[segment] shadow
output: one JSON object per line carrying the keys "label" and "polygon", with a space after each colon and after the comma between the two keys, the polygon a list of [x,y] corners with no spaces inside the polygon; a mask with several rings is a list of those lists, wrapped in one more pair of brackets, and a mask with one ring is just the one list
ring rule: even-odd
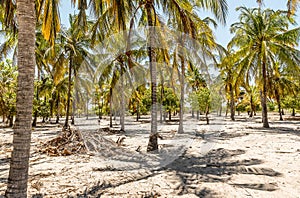
{"label": "shadow", "polygon": [[[81,194],[77,194],[77,198],[99,197],[100,197],[105,193],[107,189],[112,189],[117,187],[128,183],[142,180],[147,179],[158,174],[159,173],[150,172],[145,175],[144,176],[139,174],[134,177],[128,178],[124,180],[114,181],[117,183],[112,184],[112,183],[108,181],[104,181],[102,182],[98,181],[98,183],[92,187],[88,189],[85,189],[83,193]],[[147,196],[146,192],[144,196],[141,197],[147,197]],[[70,198],[75,198],[72,196],[67,196]],[[151,195],[150,197],[152,197]]]}
{"label": "shadow", "polygon": [[0,158],[0,164],[1,166],[9,163],[11,158],[9,157],[7,158]]}
{"label": "shadow", "polygon": [[[255,129],[256,130],[264,133],[275,134],[288,134],[298,136],[300,136],[300,129],[296,129],[287,127],[272,127],[268,128],[258,127],[251,127],[251,129]],[[285,124],[287,123],[282,123]]]}
{"label": "shadow", "polygon": [[6,185],[7,181],[7,178],[0,178],[0,183],[5,183]]}
{"label": "shadow", "polygon": [[217,193],[213,191],[208,188],[205,187],[205,188],[199,190],[195,192],[195,195],[199,197],[203,197],[208,198],[213,197],[217,197]]}
{"label": "shadow", "polygon": [[235,138],[245,136],[250,134],[248,133],[234,133],[220,132],[219,137],[218,135],[217,139],[222,140],[226,140],[231,138]]}
{"label": "shadow", "polygon": [[[187,156],[183,156],[179,158],[165,168],[170,171],[176,171],[176,175],[181,179],[181,186],[178,195],[190,193],[194,194],[198,194],[199,189],[195,188],[193,184],[209,182],[218,182],[227,183],[231,178],[234,173],[235,175],[244,174],[261,175],[273,177],[281,176],[282,174],[274,170],[269,168],[259,167],[253,167],[253,165],[259,165],[263,163],[263,160],[257,159],[231,160],[231,158],[238,155],[244,154],[246,152],[243,150],[228,150],[220,148],[212,150],[209,153],[202,157]],[[278,189],[269,184],[248,184],[239,184],[235,185],[243,188],[247,188],[263,190],[270,191]]]}
{"label": "shadow", "polygon": [[0,168],[0,173],[6,171],[10,170],[8,169],[10,168]]}
{"label": "shadow", "polygon": [[32,198],[43,198],[45,196],[41,193],[37,193],[39,194],[35,194],[30,197]]}
{"label": "shadow", "polygon": [[270,191],[274,191],[278,189],[278,188],[277,184],[273,183],[270,183],[266,184],[231,184],[231,185],[243,188],[247,188],[257,190]]}
{"label": "shadow", "polygon": [[175,174],[177,179],[169,182],[176,184],[181,183],[174,191],[175,195],[193,194],[199,197],[218,197],[218,193],[206,187],[202,188],[199,184],[207,182],[208,183],[227,183],[237,187],[268,191],[274,191],[278,189],[277,184],[271,183],[240,183],[234,184],[230,181],[233,174],[237,175],[242,174],[260,175],[274,177],[282,176],[282,174],[272,169],[264,167],[253,167],[253,165],[259,165],[263,164],[263,160],[257,159],[253,159],[233,160],[234,157],[245,153],[245,151],[240,149],[234,150],[229,150],[221,148],[212,150],[209,153],[202,157],[190,156],[186,154],[180,157],[165,167],[155,171],[148,171],[145,175],[138,174],[128,177],[123,180],[119,180],[98,182],[97,184],[90,188],[85,190],[83,194],[77,194],[77,198],[82,197],[99,197],[104,194],[107,195],[109,189],[113,189],[119,186],[129,183],[147,179],[163,172]]}

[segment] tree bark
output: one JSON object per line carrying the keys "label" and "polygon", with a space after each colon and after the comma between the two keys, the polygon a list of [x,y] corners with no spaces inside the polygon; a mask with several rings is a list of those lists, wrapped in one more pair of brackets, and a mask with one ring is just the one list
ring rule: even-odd
{"label": "tree bark", "polygon": [[209,125],[209,116],[208,118],[209,111],[209,107],[207,104],[205,114],[207,125]]}
{"label": "tree bark", "polygon": [[67,102],[66,117],[64,126],[65,130],[68,126],[68,123],[70,108],[71,93],[72,81],[72,74],[73,58],[73,53],[71,50],[70,55],[69,67],[68,80],[68,89],[67,98]]}
{"label": "tree bark", "polygon": [[254,108],[253,101],[253,97],[251,93],[250,98],[250,108],[251,108],[249,117],[253,117]]}
{"label": "tree bark", "polygon": [[[36,127],[38,114],[38,110],[37,108],[34,112],[34,118],[32,123],[32,127]],[[38,105],[38,109],[39,107],[39,87],[37,84],[36,91],[36,98]],[[40,72],[38,68],[38,78],[37,78],[39,82],[40,78]]]}
{"label": "tree bark", "polygon": [[261,96],[262,113],[262,117],[263,125],[264,128],[269,128],[268,118],[267,107],[267,72],[265,59],[262,63],[263,82],[263,88]]}
{"label": "tree bark", "polygon": [[275,94],[276,100],[278,107],[279,116],[280,116],[279,120],[282,121],[283,121],[282,113],[281,108],[280,100],[280,96],[277,89],[275,89]]}
{"label": "tree bark", "polygon": [[110,109],[110,127],[113,127],[112,121],[113,117],[112,119],[113,115],[112,104],[112,89],[110,86],[109,93],[109,103],[110,107],[109,105]]}
{"label": "tree bark", "polygon": [[164,89],[164,77],[162,73],[164,71],[161,71],[161,87],[160,102],[160,123],[164,122],[163,121],[163,115],[164,111],[163,106]]}
{"label": "tree bark", "polygon": [[295,116],[296,115],[295,110],[295,108],[292,108],[292,116]]}
{"label": "tree bark", "polygon": [[121,108],[120,111],[121,109],[120,116],[120,121],[121,127],[120,132],[125,132],[125,106],[124,89],[124,78],[123,71],[122,66],[123,68],[123,63],[121,63],[121,71],[120,80],[121,88],[120,92],[121,96],[121,105],[120,103]]}
{"label": "tree bark", "polygon": [[59,122],[59,113],[60,105],[59,107],[60,94],[58,93],[57,97],[57,101],[56,102],[57,108],[56,121],[55,123],[58,124]]}
{"label": "tree bark", "polygon": [[15,197],[23,198],[27,197],[27,188],[29,164],[31,133],[32,125],[31,127],[33,103],[34,87],[35,61],[35,30],[36,26],[35,5],[35,0],[18,0],[17,3],[18,36],[18,72],[17,95],[16,109],[17,109],[16,119],[14,128],[13,143],[13,148],[10,165],[7,188],[5,194],[6,198]]}
{"label": "tree bark", "polygon": [[235,119],[235,107],[234,94],[233,87],[231,83],[230,84],[230,114],[231,112],[230,116],[232,121],[236,120]]}
{"label": "tree bark", "polygon": [[137,101],[136,115],[136,121],[139,121],[139,101]]}
{"label": "tree bark", "polygon": [[184,60],[182,56],[180,57],[181,59],[181,67],[180,84],[180,107],[179,118],[179,122],[178,133],[183,133],[184,131],[183,126],[183,122],[184,106],[184,83],[185,71]]}
{"label": "tree bark", "polygon": [[156,57],[154,49],[153,50],[154,45],[154,41],[155,37],[154,36],[155,32],[153,28],[153,21],[152,17],[151,8],[154,7],[154,3],[153,0],[148,0],[145,6],[146,6],[147,17],[148,23],[149,33],[148,52],[150,68],[151,78],[151,97],[152,101],[151,112],[151,131],[148,144],[147,147],[147,152],[154,151],[158,150],[158,144],[157,123],[157,95],[156,91],[157,87],[157,82],[156,78],[157,74],[156,69]]}

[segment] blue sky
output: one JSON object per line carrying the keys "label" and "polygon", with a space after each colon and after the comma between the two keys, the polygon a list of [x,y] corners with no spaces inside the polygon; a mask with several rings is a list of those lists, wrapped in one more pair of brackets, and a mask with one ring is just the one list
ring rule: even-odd
{"label": "blue sky", "polygon": [[[224,46],[226,46],[229,41],[232,37],[229,30],[231,24],[238,21],[238,17],[239,13],[235,11],[235,7],[236,8],[240,6],[243,6],[251,8],[253,7],[257,7],[257,5],[256,0],[227,0],[228,6],[229,7],[226,26],[219,25],[215,32],[216,38],[217,38],[217,42],[223,45]],[[62,23],[66,26],[68,26],[68,19],[69,13],[74,13],[75,9],[71,7],[70,1],[66,0],[62,0],[60,11],[61,15],[60,15]],[[264,8],[270,8],[275,10],[280,9],[286,9],[286,4],[287,0],[264,0]],[[207,12],[203,12],[201,17],[212,16]],[[297,21],[299,22],[300,17],[297,17]],[[298,10],[297,14],[300,15],[300,13]]]}

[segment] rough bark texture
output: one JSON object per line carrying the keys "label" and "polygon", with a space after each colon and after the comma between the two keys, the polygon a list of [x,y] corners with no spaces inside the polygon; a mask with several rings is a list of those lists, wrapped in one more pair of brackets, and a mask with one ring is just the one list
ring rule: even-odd
{"label": "rough bark texture", "polygon": [[156,63],[156,59],[155,52],[153,48],[154,44],[154,35],[155,33],[153,27],[153,21],[152,17],[151,8],[153,5],[153,0],[147,2],[146,7],[149,31],[149,41],[148,52],[150,68],[151,78],[151,96],[152,100],[151,113],[151,133],[150,135],[148,144],[147,149],[148,152],[158,150],[157,133],[157,92],[156,94],[157,88],[157,81],[156,76],[157,78]]}
{"label": "rough bark texture", "polygon": [[113,127],[112,120],[113,113],[112,106],[112,88],[110,88],[109,93],[109,100],[110,114],[110,127]]}
{"label": "rough bark texture", "polygon": [[250,98],[250,106],[251,108],[249,117],[253,117],[254,107],[253,101],[253,97],[251,93]]}
{"label": "rough bark texture", "polygon": [[283,121],[282,113],[281,108],[280,100],[280,96],[277,89],[275,89],[275,93],[276,101],[278,105],[278,110],[280,118],[278,119],[281,121]]}
{"label": "rough bark texture", "polygon": [[184,106],[184,83],[185,71],[184,60],[182,56],[181,58],[181,67],[180,84],[180,107],[179,118],[179,122],[178,133],[182,133],[184,132],[183,127],[183,122]]}
{"label": "rough bark texture", "polygon": [[[122,67],[121,69],[121,73],[120,82],[121,92],[120,90],[121,97],[120,108],[121,106],[120,117],[120,123],[121,127],[120,131],[123,132],[125,132],[125,102],[124,93],[125,95],[124,90],[124,79],[125,81],[124,76],[122,71]],[[123,62],[122,65],[123,67]]]}
{"label": "rough bark texture", "polygon": [[267,111],[267,74],[265,61],[263,61],[262,65],[263,81],[263,88],[261,96],[262,113],[262,117],[263,125],[264,128],[269,128],[268,118]]}
{"label": "rough bark texture", "polygon": [[235,108],[234,93],[232,84],[230,84],[230,112],[231,112],[230,116],[232,121],[236,120],[235,119]]}
{"label": "rough bark texture", "polygon": [[70,55],[69,67],[68,80],[68,87],[67,104],[66,117],[65,121],[64,128],[67,128],[68,126],[69,117],[70,109],[71,92],[72,84],[71,86],[72,82],[72,70],[73,58],[73,54],[71,50]]}
{"label": "rough bark texture", "polygon": [[17,108],[16,120],[14,128],[13,143],[13,147],[8,180],[7,189],[5,193],[6,197],[14,197],[23,198],[27,197],[27,185],[28,179],[29,159],[30,153],[32,110],[33,106],[35,63],[35,29],[36,25],[35,14],[35,0],[18,0],[17,3],[18,36],[18,69],[17,100],[16,108]]}

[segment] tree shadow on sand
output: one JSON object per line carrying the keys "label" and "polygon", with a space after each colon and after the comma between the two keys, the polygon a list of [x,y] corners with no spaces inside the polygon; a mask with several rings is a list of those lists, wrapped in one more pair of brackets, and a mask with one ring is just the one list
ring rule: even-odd
{"label": "tree shadow on sand", "polygon": [[230,180],[233,174],[244,174],[261,175],[274,177],[283,175],[282,174],[269,168],[252,167],[250,166],[262,164],[263,160],[257,159],[231,160],[230,158],[234,156],[240,155],[245,153],[245,151],[240,149],[236,150],[228,150],[220,148],[211,151],[203,157],[184,156],[178,159],[168,166],[167,169],[172,170],[176,170],[176,174],[181,180],[182,185],[180,187],[178,195],[192,193],[197,195],[202,196],[201,189],[195,188],[195,184],[199,184],[207,182],[216,182],[227,183],[238,187],[255,189],[260,190],[272,191],[277,189],[276,185],[268,184],[255,184],[251,183],[241,184],[232,183]]}
{"label": "tree shadow on sand", "polygon": [[[112,189],[122,185],[141,180],[145,180],[156,175],[166,172],[174,174],[175,173],[177,180],[172,182],[181,184],[174,190],[174,196],[176,195],[193,194],[199,197],[218,197],[218,193],[212,189],[199,185],[206,182],[211,183],[227,183],[228,185],[232,185],[236,187],[244,188],[267,191],[273,191],[278,189],[277,185],[273,183],[234,183],[230,180],[232,176],[242,174],[260,175],[272,177],[277,177],[282,175],[282,174],[270,168],[252,166],[263,164],[263,160],[257,159],[253,159],[233,160],[232,157],[244,154],[245,150],[229,150],[220,148],[212,150],[204,156],[200,157],[193,156],[186,154],[182,156],[167,166],[157,171],[146,171],[145,174],[135,175],[124,180],[116,181],[105,181],[99,182],[91,188],[85,190],[84,194],[77,194],[76,198],[83,197],[98,197],[104,194],[106,195],[110,193]],[[149,196],[151,192],[150,192],[142,197],[156,197],[154,196]]]}

